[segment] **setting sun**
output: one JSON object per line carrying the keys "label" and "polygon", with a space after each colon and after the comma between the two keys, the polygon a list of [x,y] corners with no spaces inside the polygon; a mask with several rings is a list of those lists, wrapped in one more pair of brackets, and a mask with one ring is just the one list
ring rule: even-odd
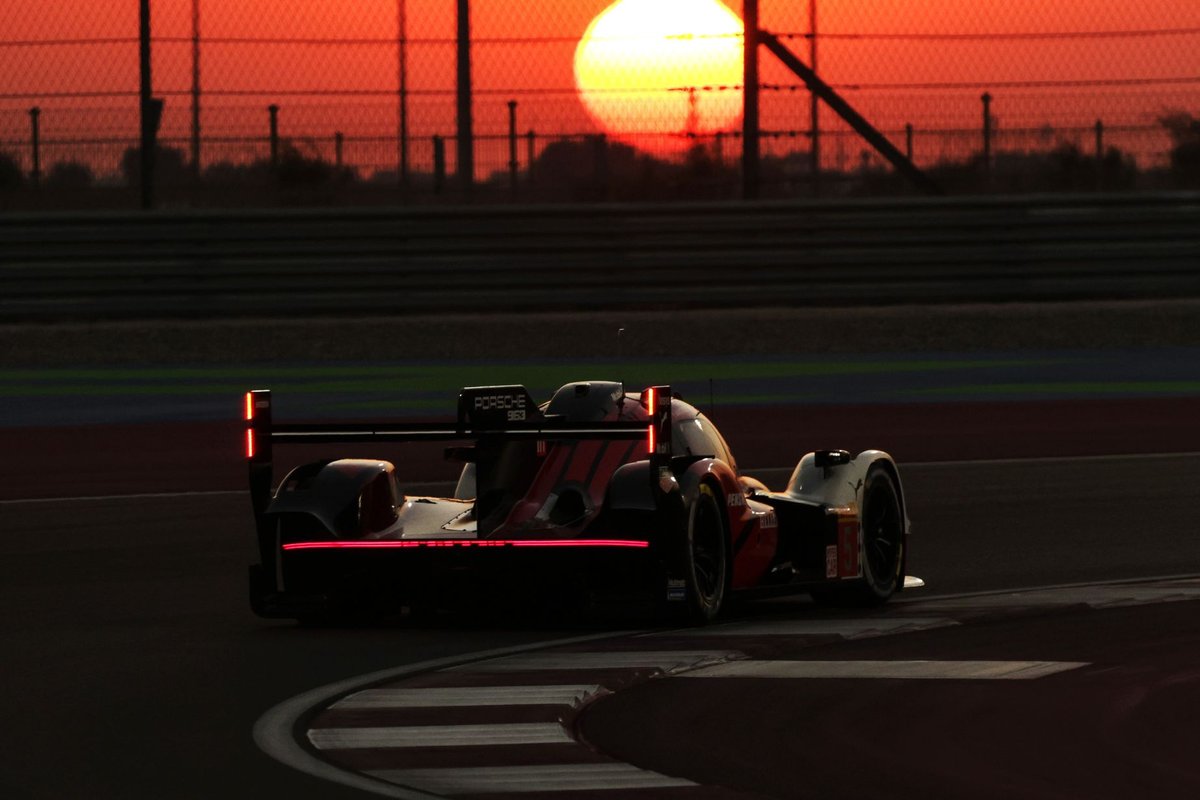
{"label": "setting sun", "polygon": [[577,46],[574,65],[577,86],[588,112],[607,133],[621,140],[639,134],[664,134],[667,138],[657,145],[665,150],[686,148],[688,134],[703,135],[730,128],[741,112],[741,91],[731,88],[742,84],[742,21],[719,0],[618,0],[593,20]]}

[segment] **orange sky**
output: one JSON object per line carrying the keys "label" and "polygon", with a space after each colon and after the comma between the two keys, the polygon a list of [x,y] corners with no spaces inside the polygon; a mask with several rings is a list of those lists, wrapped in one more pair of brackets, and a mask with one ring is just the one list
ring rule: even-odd
{"label": "orange sky", "polygon": [[[1200,78],[1200,35],[1029,41],[973,39],[923,41],[834,38],[834,34],[990,34],[1200,27],[1200,2],[1190,0],[1073,0],[1069,3],[1025,0],[988,3],[966,0],[821,0],[821,71],[829,82],[846,87],[846,96],[882,127],[950,128],[971,125],[978,115],[978,88],[850,88],[863,85],[969,83],[994,87],[996,117],[1009,126],[1088,124],[1099,116],[1115,124],[1147,124],[1166,107],[1181,106],[1200,113],[1200,82],[1155,86],[1038,89],[1002,86],[1005,82]],[[279,102],[292,135],[331,136],[334,129],[359,137],[394,134],[395,51],[389,44],[366,42],[352,46],[209,43],[205,46],[206,132],[216,137],[262,132],[268,102]],[[596,128],[576,96],[553,92],[572,88],[574,43],[609,0],[476,0],[472,10],[476,38],[564,39],[518,43],[478,43],[474,52],[477,132],[501,134],[506,128],[506,100],[519,99],[520,127],[547,132],[592,132]],[[23,136],[29,105],[43,106],[45,130],[67,136],[83,131],[124,136],[132,111],[127,100],[49,97],[53,93],[126,92],[136,90],[137,54],[132,43],[84,46],[0,47],[0,96],[0,139]],[[323,0],[202,0],[203,32],[208,37],[320,37],[388,39],[396,32],[396,0],[361,0],[336,4]],[[137,36],[136,4],[129,0],[39,0],[36,4],[0,0],[0,41]],[[413,41],[409,65],[413,135],[453,132],[454,46]],[[454,33],[453,0],[408,0],[409,35],[413,40],[451,39]],[[156,90],[185,93],[190,85],[190,46],[163,41],[156,49]],[[764,128],[781,130],[806,128],[806,103],[798,92],[764,96]],[[762,0],[763,27],[779,32],[806,32],[808,1]],[[154,0],[155,34],[164,38],[190,35],[190,0]],[[186,97],[169,97],[165,134],[186,135]],[[764,83],[794,84],[796,80],[764,54]],[[260,92],[243,96],[217,96],[216,89]],[[807,58],[807,42],[795,39],[790,46]],[[324,96],[296,96],[308,89],[335,93]]]}

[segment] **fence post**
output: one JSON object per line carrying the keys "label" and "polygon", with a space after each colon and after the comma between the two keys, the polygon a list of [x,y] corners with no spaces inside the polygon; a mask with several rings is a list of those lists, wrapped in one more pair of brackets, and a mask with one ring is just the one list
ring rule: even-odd
{"label": "fence post", "polygon": [[981,97],[983,110],[982,115],[982,137],[984,178],[990,184],[991,178],[991,139],[992,129],[990,108],[992,99],[991,94],[986,92]]}
{"label": "fence post", "polygon": [[40,141],[40,121],[41,109],[38,107],[32,107],[29,112],[31,120],[31,144],[32,166],[31,177],[35,187],[40,186],[41,176]]}
{"label": "fence post", "polygon": [[335,132],[335,163],[336,167],[340,172],[343,167],[343,156],[344,134],[341,132]]}
{"label": "fence post", "polygon": [[434,194],[441,194],[444,187],[446,169],[445,158],[445,146],[443,138],[436,134],[432,139],[433,147],[434,189]]}
{"label": "fence post", "polygon": [[536,134],[532,128],[526,133],[527,179],[528,183],[531,187],[534,182],[534,173],[536,150]]}
{"label": "fence post", "polygon": [[600,196],[606,198],[608,193],[607,136],[602,133],[594,137],[594,178]]}
{"label": "fence post", "polygon": [[268,106],[269,118],[270,165],[272,170],[278,169],[279,163],[279,140],[278,121],[279,105],[272,104]]}
{"label": "fence post", "polygon": [[906,147],[906,156],[910,162],[913,160],[913,141],[914,129],[912,123],[906,123],[905,127]]}
{"label": "fence post", "polygon": [[515,99],[508,101],[509,143],[509,155],[510,187],[514,197],[517,193],[519,164],[518,159],[517,131],[516,122],[516,111],[518,103]]}

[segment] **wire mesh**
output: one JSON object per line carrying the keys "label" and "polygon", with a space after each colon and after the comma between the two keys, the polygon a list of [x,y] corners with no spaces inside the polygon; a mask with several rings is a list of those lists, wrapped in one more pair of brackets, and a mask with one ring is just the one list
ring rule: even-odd
{"label": "wire mesh", "polygon": [[[972,3],[960,0],[833,0],[762,0],[761,23],[919,165],[964,191],[1197,186],[1193,163],[1200,136],[1187,122],[1200,116],[1200,4],[1178,0]],[[165,102],[156,177],[169,203],[384,202],[463,198],[458,180],[456,3],[445,0],[363,0],[343,5],[314,0],[152,0],[153,88]],[[473,0],[470,45],[475,199],[601,199],[738,196],[741,151],[741,2],[713,0]],[[135,178],[140,126],[137,7],[127,0],[90,0],[85,15],[74,1],[43,0],[0,8],[0,190],[40,190],[42,203],[61,185],[67,204],[85,187],[119,190]],[[760,91],[764,192],[780,196],[907,191],[877,152],[826,106],[814,111],[807,86],[764,50]],[[1046,179],[1046,164],[1074,171],[1071,178]],[[982,94],[992,98],[985,127]]]}

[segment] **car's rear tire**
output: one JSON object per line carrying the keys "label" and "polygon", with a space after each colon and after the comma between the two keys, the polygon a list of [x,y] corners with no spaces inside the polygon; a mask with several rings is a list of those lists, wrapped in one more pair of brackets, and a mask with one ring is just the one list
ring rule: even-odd
{"label": "car's rear tire", "polygon": [[701,483],[696,499],[689,510],[687,531],[685,579],[687,586],[688,620],[694,624],[705,624],[717,618],[726,605],[730,591],[731,575],[728,538],[722,517],[723,513],[715,492],[709,484]]}

